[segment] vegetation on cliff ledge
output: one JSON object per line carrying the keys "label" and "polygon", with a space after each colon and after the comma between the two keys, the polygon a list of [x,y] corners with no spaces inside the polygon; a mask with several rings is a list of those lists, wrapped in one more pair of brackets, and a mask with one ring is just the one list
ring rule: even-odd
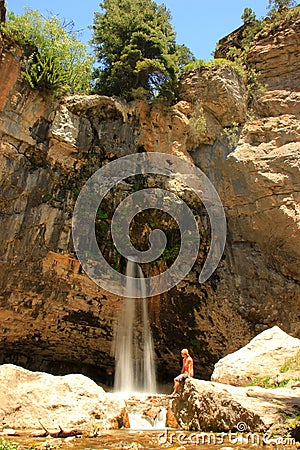
{"label": "vegetation on cliff ledge", "polygon": [[87,46],[80,41],[77,33],[73,31],[73,23],[65,23],[55,15],[43,18],[37,10],[28,9],[23,15],[17,16],[12,12],[8,14],[8,19],[6,23],[1,25],[1,30],[6,38],[11,42],[21,46],[24,50],[23,71],[23,78],[27,81],[31,88],[56,94],[67,92],[70,93],[85,92],[89,92],[92,75],[92,66],[95,59],[87,52]]}
{"label": "vegetation on cliff ledge", "polygon": [[1,25],[1,31],[9,41],[22,46],[25,54],[23,76],[31,88],[56,94],[67,93],[98,93],[111,96],[115,95],[127,100],[138,98],[149,100],[159,97],[170,102],[174,101],[180,68],[194,57],[185,45],[177,45],[175,38],[175,33],[170,23],[171,15],[164,5],[159,6],[152,0],[105,0],[100,5],[102,12],[95,12],[92,43],[99,64],[99,68],[93,69],[95,59],[88,53],[87,46],[78,40],[78,33],[73,31],[73,22],[66,23],[54,15],[46,18],[36,10],[28,9],[21,17],[9,12],[7,22]]}
{"label": "vegetation on cliff ledge", "polygon": [[[67,93],[96,93],[111,96],[117,96],[126,100],[141,99],[151,101],[158,99],[170,104],[176,101],[178,82],[183,71],[198,69],[202,66],[220,64],[233,64],[238,73],[247,80],[249,106],[262,91],[258,73],[247,64],[247,53],[260,32],[271,30],[288,17],[300,15],[299,8],[288,9],[295,5],[295,0],[269,0],[267,17],[259,21],[251,8],[245,8],[241,17],[244,22],[237,41],[218,54],[220,48],[216,48],[214,61],[196,60],[187,47],[176,43],[176,34],[171,24],[171,14],[164,4],[159,5],[153,0],[104,0],[100,5],[101,12],[95,12],[94,16],[93,35],[90,43],[93,47],[95,58],[90,54],[86,45],[80,42],[78,32],[73,31],[73,22],[66,23],[56,16],[44,17],[37,11],[28,8],[23,15],[18,16],[11,12],[6,23],[1,25],[0,30],[9,41],[21,46],[24,50],[23,67],[23,77],[32,88],[56,95]],[[99,66],[94,66],[96,59]]]}
{"label": "vegetation on cliff ledge", "polygon": [[271,33],[272,29],[276,28],[285,21],[299,16],[300,12],[299,8],[295,8],[289,9],[295,4],[294,0],[269,0],[267,17],[261,19],[257,19],[255,14],[251,8],[245,8],[241,18],[244,22],[244,25],[234,32],[235,36],[232,40],[228,40],[224,46],[223,40],[231,37],[230,35],[218,42],[214,53],[216,58],[223,58],[223,61],[230,61],[243,71],[246,77],[248,104],[250,108],[261,96],[265,92],[265,88],[260,81],[260,75],[248,61],[248,55],[253,45],[254,41],[258,39],[261,33]]}

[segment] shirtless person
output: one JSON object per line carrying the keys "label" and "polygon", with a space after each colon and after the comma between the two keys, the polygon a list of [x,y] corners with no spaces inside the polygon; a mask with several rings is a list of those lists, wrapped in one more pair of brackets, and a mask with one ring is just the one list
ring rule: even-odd
{"label": "shirtless person", "polygon": [[187,378],[189,377],[193,377],[194,373],[193,366],[193,360],[189,354],[188,350],[186,349],[182,349],[181,354],[181,355],[183,359],[183,363],[182,367],[181,374],[174,378],[174,385],[173,392],[170,397],[176,397],[179,395],[178,392],[179,387],[181,382]]}

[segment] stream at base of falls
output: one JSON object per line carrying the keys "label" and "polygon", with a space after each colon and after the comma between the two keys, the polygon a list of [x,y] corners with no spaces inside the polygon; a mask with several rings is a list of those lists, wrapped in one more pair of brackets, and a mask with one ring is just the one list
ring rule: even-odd
{"label": "stream at base of falls", "polygon": [[212,449],[221,450],[239,449],[290,450],[295,450],[299,449],[299,444],[290,445],[284,442],[273,445],[263,443],[263,435],[253,434],[253,438],[247,434],[237,433],[230,435],[223,433],[211,433],[193,432],[181,430],[168,429],[158,430],[140,430],[122,429],[120,430],[103,430],[100,435],[94,438],[79,437],[57,438],[41,438],[11,437],[6,439],[9,443],[16,442],[18,450],[54,450],[58,449],[81,450],[87,450],[126,449],[130,450],[147,449],[166,449],[171,450],[175,449],[204,450]]}
{"label": "stream at base of falls", "polygon": [[188,431],[178,428],[171,428],[170,422],[166,419],[167,411],[170,415],[170,398],[162,394],[150,395],[138,393],[122,394],[125,402],[131,428],[126,428],[110,430],[102,430],[91,425],[91,430],[81,435],[62,438],[58,437],[29,437],[24,429],[22,436],[13,435],[8,437],[0,436],[0,450],[56,450],[60,449],[77,450],[146,449],[166,449],[170,450],[177,449],[184,449],[195,450],[200,448],[204,450],[212,449],[221,450],[249,449],[256,450],[299,450],[300,446],[294,439],[287,437],[281,437],[278,442],[268,434],[244,432],[214,432]]}

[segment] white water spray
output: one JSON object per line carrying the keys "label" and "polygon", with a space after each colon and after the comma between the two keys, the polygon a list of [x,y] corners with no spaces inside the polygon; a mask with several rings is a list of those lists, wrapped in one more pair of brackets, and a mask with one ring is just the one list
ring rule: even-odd
{"label": "white water spray", "polygon": [[[145,280],[140,266],[134,261],[128,260],[126,270],[127,283],[126,286],[126,296],[123,301],[123,306],[120,312],[115,332],[114,343],[113,349],[116,363],[115,372],[115,383],[114,388],[116,392],[135,392],[154,393],[156,390],[156,382],[153,341],[148,318],[148,304],[145,294]],[[139,285],[142,298],[135,298],[134,285],[133,279],[139,278]]]}

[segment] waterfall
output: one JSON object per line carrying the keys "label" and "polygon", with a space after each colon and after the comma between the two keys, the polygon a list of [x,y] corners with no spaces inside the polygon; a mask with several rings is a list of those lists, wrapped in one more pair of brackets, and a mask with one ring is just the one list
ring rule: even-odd
{"label": "waterfall", "polygon": [[[113,349],[116,364],[115,371],[115,381],[114,390],[118,392],[135,392],[154,393],[156,390],[156,380],[154,356],[154,349],[152,336],[148,318],[148,303],[145,294],[145,285],[144,276],[140,266],[134,261],[128,260],[126,270],[127,281],[126,288],[126,296],[123,301],[123,305],[120,312],[115,330]],[[141,298],[134,298],[133,292],[134,286],[133,279],[138,277],[140,285]]]}
{"label": "waterfall", "polygon": [[140,414],[135,414],[129,413],[128,415],[131,429],[141,430],[158,429],[164,429],[166,426],[166,419],[167,411],[166,407],[161,407],[161,409],[160,410],[155,418],[145,417],[144,417]]}

